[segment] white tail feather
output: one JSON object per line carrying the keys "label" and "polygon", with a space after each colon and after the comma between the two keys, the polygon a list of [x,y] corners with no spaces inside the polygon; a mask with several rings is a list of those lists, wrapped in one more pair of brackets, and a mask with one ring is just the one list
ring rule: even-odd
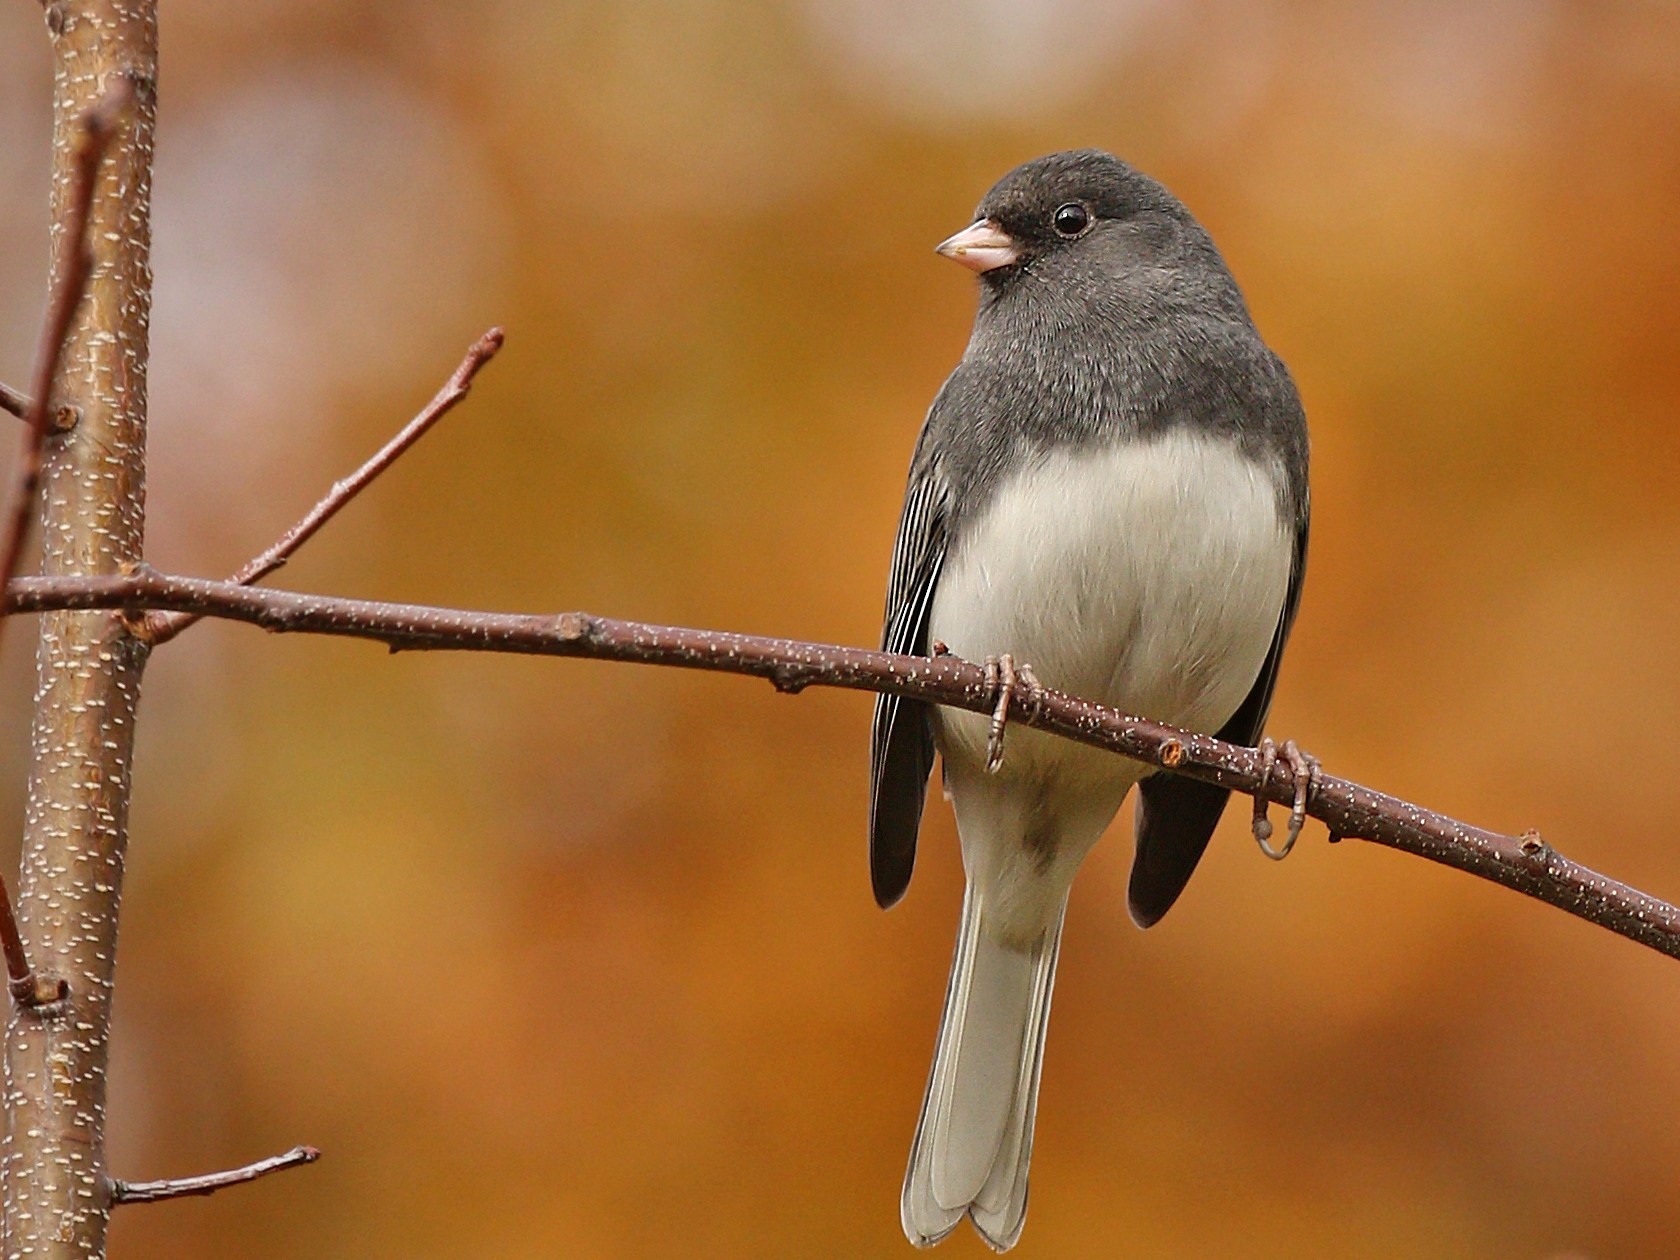
{"label": "white tail feather", "polygon": [[1008,946],[986,931],[984,904],[971,884],[965,896],[960,930],[933,1067],[909,1162],[901,1205],[902,1224],[912,1244],[926,1247],[941,1240],[967,1213],[986,1242],[1001,1252],[1015,1244],[1025,1220],[1029,1163],[1041,1064],[1062,921],[1060,911],[1045,934],[1025,949]]}

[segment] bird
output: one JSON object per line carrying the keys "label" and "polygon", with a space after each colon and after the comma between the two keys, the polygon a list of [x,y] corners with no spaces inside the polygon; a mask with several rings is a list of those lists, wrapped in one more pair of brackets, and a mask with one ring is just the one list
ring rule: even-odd
{"label": "bird", "polygon": [[[993,1250],[1009,1250],[1022,1233],[1047,1020],[1068,896],[1078,868],[1137,786],[1129,913],[1139,928],[1156,924],[1182,893],[1225,806],[1228,791],[1027,727],[1000,741],[1010,687],[1047,688],[1262,750],[1269,771],[1278,749],[1261,735],[1301,593],[1309,529],[1308,438],[1303,408],[1289,370],[1259,335],[1243,295],[1208,232],[1164,185],[1101,149],[1052,153],[1011,170],[981,200],[972,223],[936,248],[978,276],[979,301],[968,346],[933,402],[915,444],[892,557],[882,639],[885,652],[984,662],[1002,697],[995,717],[878,695],[871,738],[870,859],[874,899],[887,909],[906,893],[936,753],[957,824],[966,886],[937,1045],[901,1194],[901,1225],[912,1244],[931,1247],[966,1217]],[[1283,752],[1297,790],[1289,842],[1298,834],[1317,764],[1289,742]],[[1255,836],[1272,851],[1260,801]]]}

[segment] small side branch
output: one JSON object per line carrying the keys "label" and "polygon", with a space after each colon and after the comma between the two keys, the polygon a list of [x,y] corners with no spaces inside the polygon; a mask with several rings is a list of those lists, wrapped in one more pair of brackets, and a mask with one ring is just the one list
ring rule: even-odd
{"label": "small side branch", "polygon": [[225,1188],[250,1182],[275,1172],[312,1163],[320,1158],[320,1151],[313,1147],[300,1145],[285,1153],[264,1159],[240,1168],[195,1177],[138,1182],[113,1179],[110,1183],[110,1201],[113,1205],[154,1202],[181,1197],[208,1195]]}
{"label": "small side branch", "polygon": [[[16,578],[5,592],[7,612],[38,612],[59,609],[163,609],[249,622],[273,632],[328,634],[373,640],[395,650],[456,650],[605,659],[757,676],[788,692],[821,686],[876,692],[991,715],[997,706],[997,687],[985,668],[948,655],[922,658],[823,644],[618,620],[577,612],[549,615],[504,614],[317,596],[167,575],[144,569],[128,577]],[[1363,839],[1442,863],[1532,897],[1672,957],[1680,959],[1680,908],[1566,860],[1535,833],[1513,836],[1492,832],[1328,774],[1321,774],[1304,812],[1326,824],[1333,838]],[[1290,805],[1297,794],[1296,776],[1280,758],[1268,766],[1261,751],[1155,723],[1041,687],[1010,697],[1006,718],[1246,794]]]}
{"label": "small side branch", "polygon": [[0,382],[0,410],[4,410],[20,419],[27,419],[30,411],[31,401],[26,395]]}
{"label": "small side branch", "polygon": [[4,880],[0,878],[0,951],[3,955],[8,978],[8,990],[15,1001],[24,1007],[42,1007],[58,1001],[67,996],[68,986],[64,980],[35,973],[30,966],[15,915],[9,890]]}
{"label": "small side branch", "polygon": [[[425,408],[353,474],[335,483],[326,496],[265,551],[250,561],[229,580],[240,585],[252,585],[283,566],[300,547],[466,397],[477,374],[502,348],[505,335],[500,327],[492,327],[470,349],[453,374]],[[152,613],[142,624],[142,635],[155,644],[166,643],[201,618],[199,613]]]}

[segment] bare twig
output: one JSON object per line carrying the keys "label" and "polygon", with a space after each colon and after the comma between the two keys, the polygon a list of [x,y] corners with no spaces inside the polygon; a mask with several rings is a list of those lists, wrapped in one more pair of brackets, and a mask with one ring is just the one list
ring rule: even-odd
{"label": "bare twig", "polygon": [[136,1182],[113,1179],[110,1183],[110,1201],[113,1205],[153,1202],[182,1197],[209,1195],[221,1189],[250,1182],[272,1173],[312,1163],[320,1158],[319,1149],[300,1145],[287,1152],[261,1160],[241,1168],[186,1178]]}
{"label": "bare twig", "polygon": [[24,413],[26,430],[6,541],[0,551],[0,583],[17,574],[40,484],[44,449],[49,429],[49,408],[52,385],[77,312],[86,293],[94,262],[87,232],[99,168],[115,134],[118,118],[133,100],[133,85],[124,77],[95,108],[82,114],[78,146],[73,158],[71,193],[62,232],[47,315],[44,321],[32,379],[33,394]]}
{"label": "bare twig", "polygon": [[[461,650],[596,658],[744,674],[768,679],[781,691],[795,692],[812,685],[882,692],[979,713],[992,713],[998,695],[984,667],[947,655],[924,659],[815,643],[637,623],[573,612],[556,615],[500,614],[327,597],[166,575],[145,569],[124,577],[14,579],[7,592],[6,609],[12,612],[105,608],[174,610],[247,622],[274,631],[370,638],[395,650]],[[1563,858],[1535,833],[1513,836],[1483,830],[1346,780],[1322,774],[1306,811],[1327,825],[1333,838],[1360,838],[1429,859],[1519,891],[1669,956],[1680,959],[1680,909]],[[1281,761],[1264,774],[1261,752],[1121,713],[1044,688],[1012,697],[1007,718],[1235,790],[1288,805],[1296,797],[1296,776]]]}
{"label": "bare twig", "polygon": [[[30,397],[0,382],[0,410],[6,411],[23,420],[28,421],[33,401]],[[62,403],[51,412],[50,427],[53,432],[62,433],[74,427],[80,417],[80,408],[72,404]]]}
{"label": "bare twig", "polygon": [[[355,472],[334,484],[327,495],[265,551],[250,561],[229,580],[240,585],[253,584],[283,566],[292,554],[466,397],[479,370],[495,356],[505,342],[502,328],[493,326],[469,350],[450,378],[421,412]],[[155,645],[169,641],[199,619],[200,613],[154,613],[144,618],[142,634]]]}
{"label": "bare twig", "polygon": [[0,409],[5,411],[21,419],[28,419],[31,401],[27,396],[7,385],[0,383]]}

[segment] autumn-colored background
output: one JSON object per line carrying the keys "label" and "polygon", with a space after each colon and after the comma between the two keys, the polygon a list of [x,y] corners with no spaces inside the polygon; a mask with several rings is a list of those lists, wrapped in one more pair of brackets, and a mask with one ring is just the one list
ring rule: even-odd
{"label": "autumn-colored background", "polygon": [[[908,450],[923,410],[967,337],[973,282],[930,252],[1006,168],[1049,149],[1096,143],[1164,178],[1211,228],[1303,392],[1314,435],[1315,552],[1272,723],[1344,774],[1493,827],[1538,827],[1571,856],[1670,898],[1680,894],[1680,20],[1672,3],[991,3],[171,0],[163,6],[148,554],[160,568],[215,576],[235,569],[414,411],[491,322],[510,338],[470,401],[275,580],[294,588],[502,609],[570,609],[872,645]],[[961,889],[953,830],[936,805],[909,898],[889,916],[871,903],[863,845],[868,698],[624,666],[418,654],[206,624],[158,655],[147,674],[116,1010],[109,1141],[120,1176],[181,1175],[316,1142],[322,1164],[218,1197],[119,1213],[116,1257],[903,1257],[897,1190],[930,1055]],[[1181,907],[1146,936],[1123,913],[1129,823],[1095,852],[1073,898],[1053,1023],[1023,1257],[1659,1257],[1680,1246],[1680,974],[1674,962],[1477,880],[1321,832],[1279,867],[1257,855],[1234,808]],[[0,379],[25,384],[45,279],[49,59],[37,5],[0,4]],[[0,820],[21,818],[30,652],[18,633],[0,663]],[[966,1230],[944,1254],[983,1254]]]}

